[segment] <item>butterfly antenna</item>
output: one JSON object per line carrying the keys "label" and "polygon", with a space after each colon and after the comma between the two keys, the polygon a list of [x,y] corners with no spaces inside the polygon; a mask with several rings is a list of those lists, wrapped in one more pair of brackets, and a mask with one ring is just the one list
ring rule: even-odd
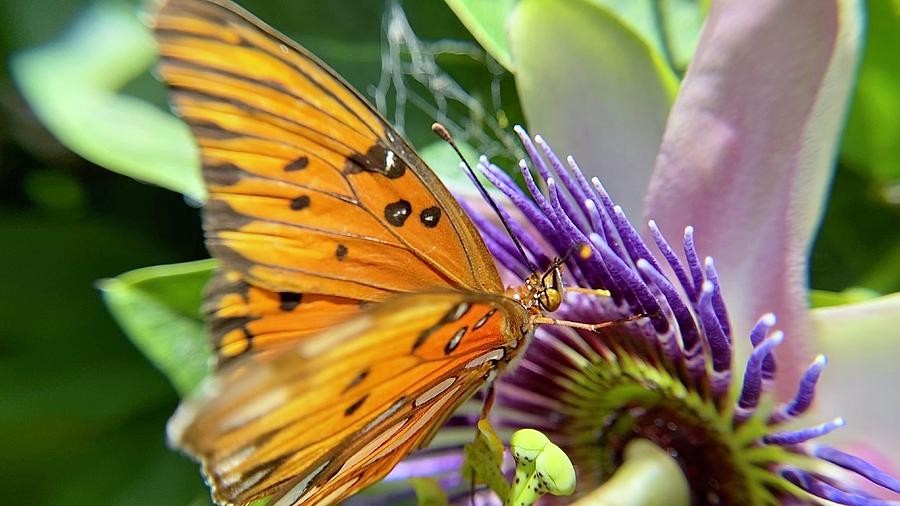
{"label": "butterfly antenna", "polygon": [[463,155],[447,129],[441,123],[434,123],[431,130],[440,137],[452,147],[460,159],[465,169],[481,195],[484,199],[490,205],[501,222],[512,240],[524,261],[532,272],[541,272],[541,270],[533,263],[525,252],[523,247],[502,214],[497,204],[477,177],[474,171]]}
{"label": "butterfly antenna", "polygon": [[591,247],[586,243],[576,243],[569,248],[564,255],[553,260],[548,268],[546,269],[541,277],[542,282],[556,270],[566,263],[571,256],[575,253],[578,252],[578,257],[584,260],[588,259],[592,253]]}

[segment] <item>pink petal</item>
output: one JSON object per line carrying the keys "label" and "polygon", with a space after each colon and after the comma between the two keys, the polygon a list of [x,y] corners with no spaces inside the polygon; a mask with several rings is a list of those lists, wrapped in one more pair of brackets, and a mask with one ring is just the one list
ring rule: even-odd
{"label": "pink petal", "polygon": [[753,323],[763,312],[775,312],[787,337],[780,353],[779,392],[786,396],[792,391],[805,364],[810,333],[806,299],[808,249],[821,214],[859,51],[860,15],[856,1],[831,0],[714,1],[695,56],[669,119],[646,202],[648,216],[656,219],[668,237],[679,237],[686,224],[695,226],[699,253],[714,257],[720,269],[726,301],[734,323],[736,343],[743,344]]}
{"label": "pink petal", "polygon": [[843,444],[842,448],[855,452],[895,475],[900,471],[900,434],[896,428],[900,416],[900,366],[900,352],[897,347],[900,342],[900,292],[860,303],[816,309],[810,312],[819,350],[828,356],[829,362],[820,379],[813,418],[820,419],[837,416],[845,418],[847,426],[834,434],[832,440]]}

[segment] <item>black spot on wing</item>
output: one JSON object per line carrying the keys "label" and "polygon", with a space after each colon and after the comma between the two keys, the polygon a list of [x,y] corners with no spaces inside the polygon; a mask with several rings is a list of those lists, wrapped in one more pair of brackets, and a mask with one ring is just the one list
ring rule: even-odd
{"label": "black spot on wing", "polygon": [[402,177],[407,172],[408,166],[403,160],[392,151],[380,143],[375,143],[365,154],[359,153],[355,153],[349,156],[346,164],[343,170],[343,174],[352,175],[367,172],[380,174],[390,179],[396,179]]}
{"label": "black spot on wing", "polygon": [[302,210],[310,206],[310,197],[307,195],[303,195],[292,199],[290,203],[290,209],[297,211]]}
{"label": "black spot on wing", "polygon": [[439,222],[441,215],[441,209],[435,206],[424,209],[420,214],[420,220],[423,225],[427,228],[433,228],[437,226]]}
{"label": "black spot on wing", "polygon": [[387,205],[384,210],[385,219],[392,225],[398,227],[403,226],[412,211],[411,205],[407,200],[401,199]]}
{"label": "black spot on wing", "polygon": [[347,247],[342,244],[338,244],[335,253],[337,260],[342,261],[346,256],[348,251]]}
{"label": "black spot on wing", "polygon": [[301,156],[284,166],[284,170],[287,172],[291,172],[301,170],[306,168],[309,164],[309,160],[307,156]]}
{"label": "black spot on wing", "polygon": [[471,307],[469,303],[463,302],[450,309],[436,324],[420,333],[413,345],[412,350],[414,351],[423,344],[436,331],[443,327],[445,324],[457,321],[467,313]]}
{"label": "black spot on wing", "polygon": [[368,394],[367,394],[351,405],[345,410],[345,416],[350,416],[361,407],[364,402],[367,398]]}
{"label": "black spot on wing", "polygon": [[288,312],[294,310],[301,303],[302,297],[302,293],[288,292],[281,292],[277,295],[279,295],[280,305],[280,310]]}
{"label": "black spot on wing", "polygon": [[422,331],[419,335],[413,345],[412,350],[415,351],[419,347],[426,342],[429,337],[437,330],[440,328],[440,324],[439,324]]}
{"label": "black spot on wing", "polygon": [[368,368],[366,368],[357,375],[347,386],[342,393],[345,393],[365,380],[369,373],[370,372]]}

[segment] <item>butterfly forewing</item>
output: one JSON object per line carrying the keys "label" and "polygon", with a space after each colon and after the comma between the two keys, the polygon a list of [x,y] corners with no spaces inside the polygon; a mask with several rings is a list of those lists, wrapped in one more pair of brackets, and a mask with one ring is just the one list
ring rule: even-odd
{"label": "butterfly forewing", "polygon": [[334,502],[382,478],[408,452],[422,446],[456,407],[482,386],[490,373],[510,359],[526,322],[523,308],[507,298],[454,292],[398,296],[341,325],[264,356],[232,363],[205,384],[198,395],[182,404],[169,426],[170,441],[201,461],[217,502],[240,504],[263,497],[284,497],[284,504]]}
{"label": "butterfly forewing", "polygon": [[274,292],[316,293],[377,302],[394,293],[452,287],[495,293],[503,291],[492,260],[478,234],[450,194],[396,132],[355,91],[305,50],[231,3],[211,0],[172,0],[161,4],[153,24],[161,55],[159,73],[172,89],[173,107],[191,127],[200,148],[209,197],[204,216],[209,248],[229,269],[242,272],[251,283]]}

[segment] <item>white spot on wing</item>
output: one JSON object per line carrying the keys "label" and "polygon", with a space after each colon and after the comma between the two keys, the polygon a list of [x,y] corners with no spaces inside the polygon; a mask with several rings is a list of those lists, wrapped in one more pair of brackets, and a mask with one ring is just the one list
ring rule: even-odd
{"label": "white spot on wing", "polygon": [[470,306],[469,303],[464,302],[457,305],[453,312],[453,313],[447,316],[446,321],[456,321],[460,319],[468,310]]}
{"label": "white spot on wing", "polygon": [[335,499],[342,496],[344,493],[359,481],[359,478],[357,477],[340,486],[340,487],[336,489],[327,496],[318,501],[322,504],[332,504]]}
{"label": "white spot on wing", "polygon": [[485,363],[489,361],[502,359],[505,355],[505,351],[501,348],[493,350],[470,361],[465,367],[468,368],[478,367]]}
{"label": "white spot on wing", "polygon": [[252,420],[272,411],[286,403],[289,399],[288,389],[282,387],[268,392],[260,396],[246,404],[226,418],[220,420],[219,427],[221,431],[226,432],[242,426]]}
{"label": "white spot on wing", "polygon": [[447,344],[445,349],[445,353],[450,353],[456,349],[467,330],[467,327],[462,327],[452,336],[450,340]]}
{"label": "white spot on wing", "polygon": [[419,435],[423,426],[430,422],[435,415],[443,410],[447,402],[452,399],[454,394],[461,387],[455,387],[446,395],[430,406],[427,410],[412,426],[408,427],[399,438],[392,440],[389,445],[379,452],[378,458],[389,454],[395,449],[404,443],[414,435]]}
{"label": "white spot on wing", "polygon": [[379,415],[373,420],[367,424],[363,431],[366,432],[378,425],[398,411],[400,408],[406,404],[406,399],[401,399],[396,402],[387,410]]}
{"label": "white spot on wing", "polygon": [[254,445],[249,445],[233,453],[229,456],[221,460],[215,467],[216,473],[224,475],[230,473],[235,468],[245,461],[253,452],[256,448]]}
{"label": "white spot on wing", "polygon": [[386,171],[392,169],[394,165],[395,161],[395,156],[393,151],[387,149],[386,154],[385,163],[385,167]]}
{"label": "white spot on wing", "polygon": [[[238,484],[230,493],[234,495],[240,495],[261,481],[269,472],[267,469],[263,469],[247,477],[241,475],[237,475],[233,482]],[[229,487],[233,484],[227,484]]]}
{"label": "white spot on wing", "polygon": [[398,432],[409,419],[403,419],[392,426],[377,436],[371,441],[361,448],[345,461],[338,473],[339,474],[344,471],[350,469],[365,458],[372,454],[377,448],[381,447],[384,443]]}
{"label": "white spot on wing", "polygon": [[169,442],[180,446],[184,436],[184,433],[195,420],[200,409],[204,404],[202,400],[215,398],[221,395],[222,388],[221,381],[217,378],[213,377],[202,382],[198,394],[181,403],[174,414],[169,420],[166,427],[167,437]]}
{"label": "white spot on wing", "polygon": [[294,504],[306,490],[308,484],[330,463],[329,459],[309,473],[300,481],[295,485],[275,503],[270,506],[288,506]]}
{"label": "white spot on wing", "polygon": [[450,377],[421,394],[418,398],[415,399],[414,405],[417,407],[429,401],[446,390],[448,388],[455,382],[456,378],[454,377]]}
{"label": "white spot on wing", "polygon": [[481,327],[492,317],[496,310],[495,309],[491,309],[491,310],[478,320],[473,327],[473,329],[478,329]]}
{"label": "white spot on wing", "polygon": [[363,314],[331,329],[326,337],[304,341],[295,349],[300,356],[307,358],[313,358],[321,354],[332,350],[344,342],[357,337],[372,327],[372,320],[370,316]]}

